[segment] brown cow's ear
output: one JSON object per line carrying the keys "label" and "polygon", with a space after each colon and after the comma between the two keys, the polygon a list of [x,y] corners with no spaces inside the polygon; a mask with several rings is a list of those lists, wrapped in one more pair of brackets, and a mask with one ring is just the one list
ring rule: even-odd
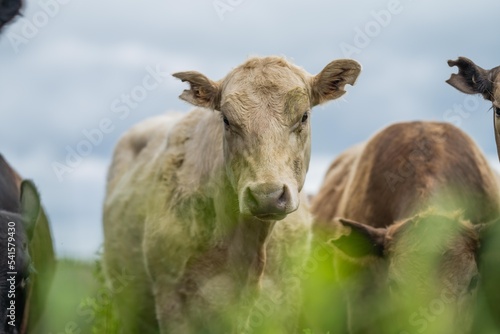
{"label": "brown cow's ear", "polygon": [[484,260],[483,256],[490,254],[493,258],[497,258],[499,241],[500,239],[500,219],[496,219],[486,223],[476,224],[473,226],[479,238],[479,249],[476,250],[476,254],[479,258]]}
{"label": "brown cow's ear", "polygon": [[29,240],[33,237],[34,231],[41,209],[40,198],[37,190],[35,186],[32,181],[28,180],[23,180],[21,184],[21,192],[20,196],[21,208],[21,212],[23,219],[24,227]]}
{"label": "brown cow's ear", "polygon": [[356,61],[348,59],[339,59],[331,62],[318,74],[312,78],[312,96],[311,100],[313,106],[323,103],[330,100],[336,99],[344,95],[346,91],[344,89],[346,84],[354,85],[361,70],[361,65]]}
{"label": "brown cow's ear", "polygon": [[456,61],[448,60],[448,64],[450,67],[457,66],[459,70],[458,74],[451,74],[451,77],[446,82],[460,91],[467,94],[482,94],[486,99],[491,99],[493,86],[489,76],[489,71],[478,66],[468,58],[460,57]]}
{"label": "brown cow's ear", "polygon": [[485,223],[480,224],[476,224],[474,225],[474,229],[477,233],[480,238],[484,236],[486,236],[490,234],[490,231],[493,225],[493,223],[497,223],[496,220],[495,222]]}
{"label": "brown cow's ear", "polygon": [[493,220],[486,223],[474,224],[474,228],[482,244],[493,242],[497,243],[500,237],[500,218],[498,218]]}
{"label": "brown cow's ear", "polygon": [[350,234],[341,236],[337,239],[331,240],[334,246],[340,250],[348,256],[355,258],[358,258],[371,255],[374,256],[382,257],[384,253],[384,247],[386,231],[388,231],[384,228],[376,228],[347,219],[341,218],[337,220],[344,226],[350,228]]}
{"label": "brown cow's ear", "polygon": [[220,92],[219,85],[215,82],[212,81],[202,74],[194,71],[190,71],[186,72],[181,72],[173,74],[173,76],[185,82],[186,80],[190,85],[190,90],[184,90],[182,94],[178,97],[196,106],[212,109],[219,109]]}

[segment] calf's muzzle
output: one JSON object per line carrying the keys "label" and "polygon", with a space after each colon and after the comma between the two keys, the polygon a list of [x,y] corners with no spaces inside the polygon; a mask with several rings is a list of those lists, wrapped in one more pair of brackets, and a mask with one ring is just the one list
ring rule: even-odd
{"label": "calf's muzzle", "polygon": [[243,197],[244,204],[251,215],[263,220],[279,220],[285,218],[286,215],[294,211],[298,208],[298,194],[295,194],[287,184],[259,183],[248,186],[245,190]]}

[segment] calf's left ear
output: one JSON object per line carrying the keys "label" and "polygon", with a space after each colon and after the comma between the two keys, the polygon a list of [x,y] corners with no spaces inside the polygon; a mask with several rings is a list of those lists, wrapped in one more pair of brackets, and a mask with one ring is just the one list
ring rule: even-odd
{"label": "calf's left ear", "polygon": [[351,232],[347,235],[343,235],[336,239],[331,240],[334,246],[350,257],[355,258],[359,258],[367,256],[373,256],[382,257],[384,252],[385,235],[387,230],[384,228],[376,228],[350,220],[339,217],[338,222],[340,223],[345,227],[349,227]]}
{"label": "calf's left ear", "polygon": [[318,74],[312,78],[311,89],[312,87],[312,106],[317,105],[340,97],[346,93],[344,89],[346,84],[354,85],[361,71],[361,65],[356,61],[348,59],[339,59],[331,62]]}
{"label": "calf's left ear", "polygon": [[473,61],[465,57],[460,57],[456,60],[448,60],[448,64],[450,67],[457,66],[460,71],[456,74],[451,74],[450,78],[446,82],[460,91],[467,94],[482,94],[485,99],[492,99],[492,93],[493,85],[489,77],[490,71],[484,69],[475,64]]}
{"label": "calf's left ear", "polygon": [[173,76],[185,82],[187,81],[190,85],[190,89],[184,91],[179,97],[183,100],[197,106],[216,110],[219,109],[220,99],[220,92],[219,85],[202,74],[194,71],[189,71],[187,72],[181,72],[173,74]]}
{"label": "calf's left ear", "polygon": [[33,182],[29,180],[23,180],[21,184],[21,192],[20,196],[21,206],[21,212],[23,219],[24,227],[29,240],[33,237],[35,227],[41,210],[40,199],[38,192]]}

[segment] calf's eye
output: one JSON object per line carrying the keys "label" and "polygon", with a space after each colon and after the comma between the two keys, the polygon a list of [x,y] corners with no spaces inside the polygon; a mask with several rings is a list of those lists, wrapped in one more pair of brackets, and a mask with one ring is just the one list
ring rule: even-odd
{"label": "calf's eye", "polygon": [[228,118],[225,116],[223,116],[223,121],[226,127],[227,125],[227,127],[230,126],[230,124]]}
{"label": "calf's eye", "polygon": [[474,275],[471,279],[468,288],[468,292],[472,292],[473,291],[477,288],[479,281],[479,275]]}
{"label": "calf's eye", "polygon": [[302,117],[301,120],[302,123],[304,123],[308,120],[309,114],[308,116],[308,112],[305,112]]}
{"label": "calf's eye", "polygon": [[496,117],[500,117],[500,108],[496,107],[494,107],[494,109]]}

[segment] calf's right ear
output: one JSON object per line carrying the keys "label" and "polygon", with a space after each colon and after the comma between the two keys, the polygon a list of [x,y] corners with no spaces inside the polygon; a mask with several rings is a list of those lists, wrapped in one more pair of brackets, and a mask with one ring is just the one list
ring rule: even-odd
{"label": "calf's right ear", "polygon": [[174,77],[190,84],[190,89],[184,91],[179,97],[183,100],[197,106],[212,109],[219,109],[220,99],[220,90],[219,85],[202,74],[195,71],[189,71],[187,72],[181,72],[173,74]]}
{"label": "calf's right ear", "polygon": [[347,235],[343,235],[336,239],[332,239],[331,242],[335,247],[350,257],[355,258],[359,258],[372,255],[370,256],[382,257],[384,253],[384,247],[386,231],[388,231],[384,228],[376,228],[350,220],[342,218],[336,220],[345,227],[350,228],[350,233]]}
{"label": "calf's right ear", "polygon": [[457,66],[460,71],[456,74],[451,74],[450,78],[446,82],[460,91],[467,94],[482,94],[484,98],[491,99],[492,95],[493,84],[490,79],[490,71],[482,68],[469,59],[464,57],[460,57],[456,60],[448,60],[448,64],[450,67]]}

